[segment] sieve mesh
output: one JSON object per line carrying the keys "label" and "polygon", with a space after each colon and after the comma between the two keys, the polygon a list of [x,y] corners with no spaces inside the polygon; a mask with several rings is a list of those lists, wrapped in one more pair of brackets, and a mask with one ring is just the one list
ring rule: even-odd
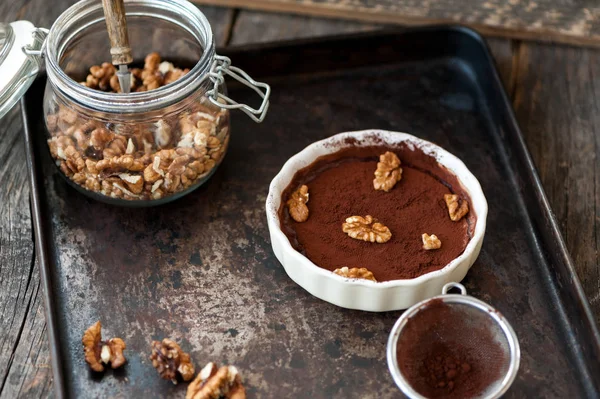
{"label": "sieve mesh", "polygon": [[479,398],[486,397],[498,390],[510,368],[510,347],[509,342],[499,323],[490,316],[489,312],[468,304],[434,299],[409,319],[400,333],[397,343],[397,359],[400,372],[411,387],[420,394],[428,398]]}

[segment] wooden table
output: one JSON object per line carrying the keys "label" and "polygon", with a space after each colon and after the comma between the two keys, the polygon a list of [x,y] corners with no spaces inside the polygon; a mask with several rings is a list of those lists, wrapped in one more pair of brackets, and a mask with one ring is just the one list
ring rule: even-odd
{"label": "wooden table", "polygon": [[[600,50],[491,38],[489,42],[546,191],[559,222],[568,247],[597,319],[600,320],[600,268],[597,263],[600,244],[600,163],[597,157],[600,153]],[[53,396],[42,296],[33,239],[21,117],[18,105],[0,121],[0,398]],[[213,27],[218,45],[222,46],[370,30],[379,26],[333,20],[202,6]],[[74,0],[13,0],[0,2],[0,17],[3,23],[25,18],[38,26],[48,27]]]}

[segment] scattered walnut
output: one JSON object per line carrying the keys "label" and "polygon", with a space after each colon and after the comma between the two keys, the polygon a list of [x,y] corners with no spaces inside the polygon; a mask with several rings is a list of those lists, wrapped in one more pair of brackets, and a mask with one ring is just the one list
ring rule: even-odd
{"label": "scattered walnut", "polygon": [[399,167],[401,163],[398,157],[393,153],[388,151],[384,154],[380,155],[380,161],[378,162],[373,183],[375,190],[382,190],[386,192],[390,191],[401,178],[402,174],[402,168]]}
{"label": "scattered walnut", "polygon": [[447,205],[449,214],[451,220],[456,222],[463,218],[469,211],[468,202],[465,200],[459,200],[458,195],[454,194],[445,194],[444,199]]}
{"label": "scattered walnut", "polygon": [[214,399],[218,398],[229,399],[246,399],[246,394],[245,389],[242,383],[240,374],[235,366],[223,366],[218,368],[216,364],[212,362],[206,365],[200,372],[196,378],[189,384],[186,395],[186,399]]}
{"label": "scattered walnut", "polygon": [[438,249],[440,248],[442,244],[440,240],[436,235],[432,234],[433,235],[429,235],[425,232],[422,236],[423,245],[423,249],[427,250],[431,250]]}
{"label": "scattered walnut", "polygon": [[372,272],[365,268],[355,268],[341,267],[343,268],[336,269],[332,272],[343,277],[351,278],[356,279],[364,279],[373,281],[377,282]]}
{"label": "scattered walnut", "polygon": [[184,381],[188,381],[193,378],[195,370],[188,354],[181,350],[180,346],[172,340],[166,338],[161,341],[153,341],[151,345],[152,351],[150,358],[152,364],[157,370],[160,375],[163,379],[171,380],[175,385],[177,382],[178,373]]}
{"label": "scattered walnut", "polygon": [[121,338],[113,338],[107,341],[102,341],[101,330],[101,323],[98,321],[86,330],[83,335],[82,342],[84,349],[85,359],[92,370],[99,372],[104,370],[104,364],[110,364],[113,369],[121,367],[126,361],[122,351],[127,347]]}
{"label": "scattered walnut", "polygon": [[388,242],[392,235],[388,227],[380,223],[370,215],[364,217],[358,216],[353,216],[346,219],[345,223],[342,224],[342,230],[351,237],[360,240],[381,243]]}
{"label": "scattered walnut", "polygon": [[308,187],[306,185],[302,185],[301,187],[292,194],[287,202],[288,210],[292,218],[297,222],[303,222],[307,220],[309,215],[309,210],[306,204],[309,199]]}

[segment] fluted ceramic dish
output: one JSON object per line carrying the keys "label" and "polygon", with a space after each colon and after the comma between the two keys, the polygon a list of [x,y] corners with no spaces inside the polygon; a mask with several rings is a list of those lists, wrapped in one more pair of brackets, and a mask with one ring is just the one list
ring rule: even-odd
{"label": "fluted ceramic dish", "polygon": [[[367,311],[385,311],[405,309],[425,299],[438,295],[445,283],[461,281],[475,261],[480,251],[485,233],[487,213],[487,202],[478,181],[461,160],[437,145],[408,134],[379,130],[366,130],[362,131],[341,133],[310,145],[289,159],[271,182],[266,204],[267,217],[273,251],[290,278],[314,296],[341,307]],[[456,176],[470,197],[470,210],[476,213],[476,223],[472,237],[463,253],[439,270],[427,273],[416,278],[378,282],[345,278],[319,267],[306,257],[294,249],[287,237],[281,229],[278,212],[281,202],[281,195],[293,178],[296,172],[309,165],[322,156],[334,153],[348,146],[349,137],[355,139],[354,146],[393,145],[404,143],[421,149],[424,153],[435,157],[438,162]]]}

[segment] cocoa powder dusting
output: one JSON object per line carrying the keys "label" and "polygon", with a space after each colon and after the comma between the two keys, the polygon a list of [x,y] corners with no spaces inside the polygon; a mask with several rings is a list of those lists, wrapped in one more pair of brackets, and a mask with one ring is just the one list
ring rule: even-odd
{"label": "cocoa powder dusting", "polygon": [[[364,267],[372,271],[378,281],[413,278],[442,268],[462,253],[471,237],[476,218],[472,211],[459,222],[451,222],[444,200],[444,194],[455,193],[468,201],[469,198],[455,176],[438,164],[434,158],[417,149],[411,149],[404,145],[396,146],[351,147],[321,158],[297,173],[283,194],[282,203],[286,202],[290,194],[302,184],[308,185],[310,192],[309,219],[302,223],[295,223],[284,208],[280,208],[281,227],[294,247],[318,266],[332,271],[342,267]],[[391,230],[392,238],[384,244],[376,244],[348,238],[342,231],[341,226],[346,218],[355,215],[372,215]],[[388,192],[373,190],[373,179],[379,155],[391,150],[401,159],[403,172],[402,179]],[[429,251],[423,250],[422,233],[435,234],[443,242],[440,249]]]}
{"label": "cocoa powder dusting", "polygon": [[448,305],[439,299],[433,299],[427,307],[410,319],[398,340],[397,355],[400,371],[415,391],[428,398],[471,398],[478,397],[505,374],[508,367],[507,343],[497,341],[489,330],[491,320],[482,312],[475,310],[476,314],[455,308],[465,305]]}

